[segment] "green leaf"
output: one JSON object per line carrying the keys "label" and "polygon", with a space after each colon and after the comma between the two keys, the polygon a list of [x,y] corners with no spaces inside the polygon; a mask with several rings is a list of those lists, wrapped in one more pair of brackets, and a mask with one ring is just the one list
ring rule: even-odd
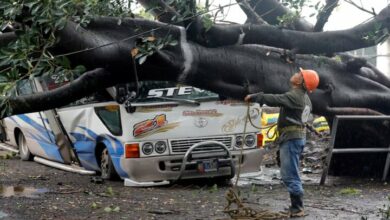
{"label": "green leaf", "polygon": [[115,212],[119,212],[120,211],[120,207],[118,206],[117,206],[111,211]]}
{"label": "green leaf", "polygon": [[0,83],[8,82],[8,78],[6,76],[2,75],[0,75]]}
{"label": "green leaf", "polygon": [[206,32],[207,31],[213,26],[213,21],[211,19],[211,15],[207,14],[204,17],[203,15],[201,19],[204,29],[205,27]]}
{"label": "green leaf", "polygon": [[109,195],[114,195],[113,188],[111,186],[107,188],[107,192],[105,192]]}
{"label": "green leaf", "polygon": [[31,8],[35,5],[39,3],[36,1],[34,1],[29,3],[24,4],[24,6],[29,7],[27,8]]}
{"label": "green leaf", "polygon": [[66,23],[67,22],[66,17],[64,17],[56,21],[55,26],[58,30],[60,30],[64,28]]}
{"label": "green leaf", "polygon": [[96,209],[98,208],[97,202],[96,204],[94,201],[91,205],[91,208]]}
{"label": "green leaf", "polygon": [[43,5],[40,4],[35,5],[32,9],[31,12],[32,15],[35,15],[41,7]]}
{"label": "green leaf", "polygon": [[357,195],[361,193],[361,190],[359,190],[355,188],[348,187],[346,188],[345,188],[341,190],[340,189],[340,194],[345,195]]}
{"label": "green leaf", "polygon": [[104,210],[106,212],[112,212],[112,208],[110,207],[105,207]]}

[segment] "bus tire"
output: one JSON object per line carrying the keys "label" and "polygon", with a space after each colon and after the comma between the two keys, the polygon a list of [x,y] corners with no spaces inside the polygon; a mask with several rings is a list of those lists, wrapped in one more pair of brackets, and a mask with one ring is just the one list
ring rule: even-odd
{"label": "bus tire", "polygon": [[110,156],[107,148],[104,148],[101,154],[100,161],[101,174],[101,178],[107,180],[113,180],[118,179],[118,175],[112,162],[111,156]]}
{"label": "bus tire", "polygon": [[33,158],[33,156],[30,151],[28,147],[26,139],[22,132],[19,132],[18,137],[18,143],[19,153],[21,160],[26,161],[31,161]]}

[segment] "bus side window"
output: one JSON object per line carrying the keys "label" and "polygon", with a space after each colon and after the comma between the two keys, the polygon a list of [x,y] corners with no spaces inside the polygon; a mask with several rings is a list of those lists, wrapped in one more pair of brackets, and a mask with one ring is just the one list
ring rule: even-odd
{"label": "bus side window", "polygon": [[122,135],[122,128],[121,123],[120,110],[118,105],[108,105],[110,106],[99,107],[95,107],[95,112],[106,127],[112,134],[118,136]]}
{"label": "bus side window", "polygon": [[29,95],[33,93],[33,88],[31,84],[31,81],[26,79],[27,80],[20,80],[22,81],[18,82],[17,87],[17,91],[18,95]]}

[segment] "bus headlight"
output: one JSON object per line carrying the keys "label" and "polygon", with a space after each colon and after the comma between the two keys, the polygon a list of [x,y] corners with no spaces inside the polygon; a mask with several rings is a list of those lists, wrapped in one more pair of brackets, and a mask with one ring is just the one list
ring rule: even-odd
{"label": "bus headlight", "polygon": [[145,143],[142,145],[142,151],[145,155],[149,155],[153,153],[153,144],[149,142]]}
{"label": "bus headlight", "polygon": [[243,147],[243,137],[241,136],[236,136],[235,141],[235,146],[239,148]]}
{"label": "bus headlight", "polygon": [[160,154],[164,153],[166,151],[167,147],[166,143],[163,141],[158,141],[155,145],[155,151]]}
{"label": "bus headlight", "polygon": [[245,145],[249,147],[253,147],[255,143],[256,138],[255,137],[255,136],[251,134],[246,136],[245,137]]}

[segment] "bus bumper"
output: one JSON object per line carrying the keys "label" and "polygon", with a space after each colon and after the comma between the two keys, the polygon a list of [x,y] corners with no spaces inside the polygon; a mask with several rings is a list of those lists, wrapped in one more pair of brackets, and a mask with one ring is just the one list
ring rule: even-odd
{"label": "bus bumper", "polygon": [[[186,168],[180,176],[180,167],[181,167],[184,155],[175,155],[141,158],[121,159],[121,168],[127,173],[129,177],[125,179],[125,186],[151,186],[166,185],[180,177],[180,179],[206,178],[223,177],[231,178],[232,173],[230,163],[222,159],[218,161],[218,168],[219,169],[205,172],[199,172],[198,163],[205,160],[212,160],[218,157],[212,153],[207,153],[207,159],[204,159],[187,162]],[[264,153],[264,149],[251,149],[249,150],[244,150],[242,154],[240,173],[254,172],[259,171]],[[239,159],[242,153],[239,151],[230,151],[234,166],[237,172],[239,165]]]}

